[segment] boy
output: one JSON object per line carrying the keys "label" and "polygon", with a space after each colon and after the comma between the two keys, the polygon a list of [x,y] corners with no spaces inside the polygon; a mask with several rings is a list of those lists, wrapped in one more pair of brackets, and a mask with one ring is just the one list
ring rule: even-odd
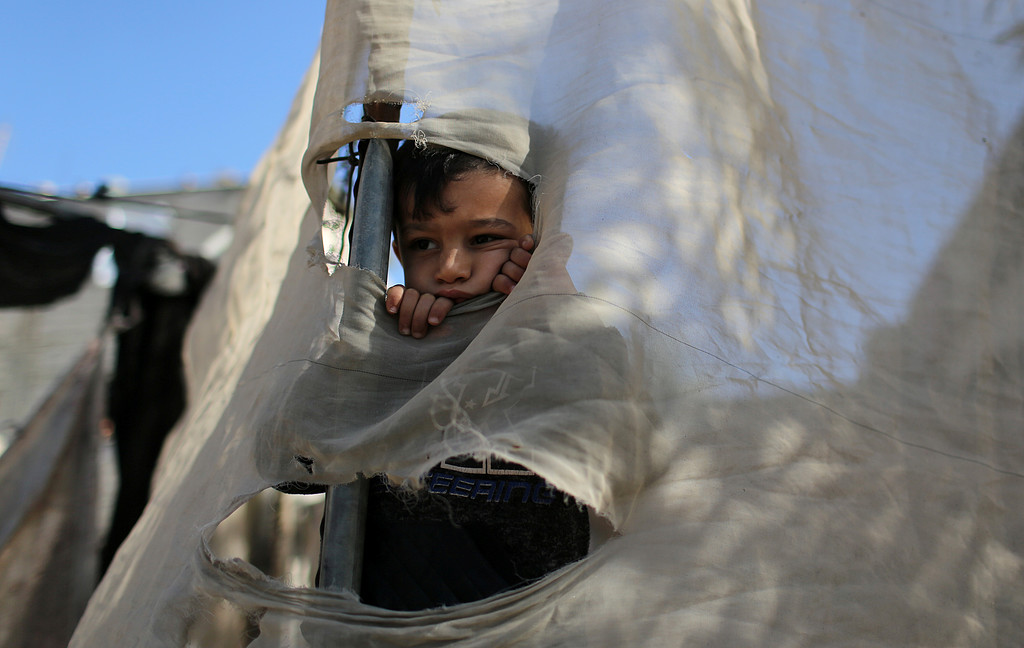
{"label": "boy", "polygon": [[[422,492],[391,486],[384,476],[372,477],[368,498],[361,598],[365,604],[396,610],[418,610],[473,601],[526,584],[587,555],[590,537],[588,511],[523,466],[494,457],[457,456],[445,459],[427,474]],[[409,142],[396,155],[395,176],[396,234],[395,251],[405,270],[406,285],[389,288],[386,299],[387,310],[398,317],[400,333],[422,339],[430,326],[438,326],[456,303],[493,291],[508,294],[520,279],[530,259],[533,243],[532,188],[523,180],[479,158],[443,147],[416,148]]]}
{"label": "boy", "polygon": [[395,167],[395,233],[394,250],[405,271],[406,284],[393,286],[387,292],[386,305],[389,312],[397,315],[400,334],[423,338],[430,326],[438,326],[456,303],[493,291],[508,295],[521,278],[530,258],[533,245],[532,187],[525,181],[480,158],[451,149],[435,146],[419,148],[408,142],[398,152]]}

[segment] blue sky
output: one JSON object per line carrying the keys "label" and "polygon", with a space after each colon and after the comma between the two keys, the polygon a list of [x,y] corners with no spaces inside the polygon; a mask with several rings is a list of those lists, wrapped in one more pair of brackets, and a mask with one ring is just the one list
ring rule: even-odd
{"label": "blue sky", "polygon": [[120,178],[133,191],[174,187],[190,179],[206,185],[223,174],[246,178],[283,123],[294,94],[317,49],[326,0],[302,0],[298,2],[186,1],[169,3],[110,0],[95,2],[6,2],[0,31],[0,184],[22,188],[54,187],[62,193]]}

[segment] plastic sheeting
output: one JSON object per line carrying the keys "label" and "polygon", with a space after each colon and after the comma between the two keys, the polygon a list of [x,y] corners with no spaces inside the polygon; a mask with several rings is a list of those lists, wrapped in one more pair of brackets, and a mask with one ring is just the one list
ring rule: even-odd
{"label": "plastic sheeting", "polygon": [[[887,645],[1003,646],[1024,644],[1024,434],[1024,350],[1021,329],[1024,280],[1024,70],[1021,60],[1024,7],[1014,2],[832,1],[529,2],[393,2],[329,2],[314,100],[312,76],[300,92],[290,121],[256,174],[234,247],[204,301],[190,342],[190,413],[165,452],[155,496],[94,596],[72,645],[184,646],[196,620],[220,600],[239,606],[260,629],[253,645]],[[273,484],[296,479],[338,484],[377,470],[413,484],[440,457],[463,452],[493,453],[522,463],[608,518],[617,534],[583,560],[521,590],[450,608],[410,614],[362,606],[354,596],[295,587],[208,549],[213,530],[234,508]],[[521,285],[495,310],[456,315],[422,341],[399,339],[381,305],[384,285],[358,270],[325,271],[318,235],[329,212],[327,168],[317,163],[351,140],[366,137],[406,138],[449,145],[488,157],[538,182],[539,245]],[[349,123],[346,105],[381,100],[418,102],[424,118],[409,124]]]}
{"label": "plastic sheeting", "polygon": [[87,604],[98,575],[98,520],[101,516],[98,452],[99,424],[102,411],[104,382],[102,342],[96,339],[32,417],[9,449],[0,458],[0,491],[5,495],[0,502],[0,595],[5,603],[0,610],[0,647],[35,646],[54,648],[66,646]]}

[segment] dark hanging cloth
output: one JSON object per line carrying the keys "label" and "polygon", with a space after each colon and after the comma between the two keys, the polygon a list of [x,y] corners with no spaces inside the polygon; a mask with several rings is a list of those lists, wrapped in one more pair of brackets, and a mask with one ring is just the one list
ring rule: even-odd
{"label": "dark hanging cloth", "polygon": [[0,204],[0,307],[22,307],[48,304],[77,292],[91,272],[93,259],[101,247],[117,244],[125,234],[91,218],[55,218],[45,226],[29,226],[12,223],[6,217]]}
{"label": "dark hanging cloth", "polygon": [[122,330],[117,336],[117,357],[114,375],[110,384],[108,414],[114,426],[121,482],[111,525],[101,558],[104,572],[121,543],[139,518],[148,500],[152,476],[164,441],[185,408],[186,400],[182,347],[186,329],[202,293],[214,274],[214,265],[201,257],[178,255],[165,241],[133,234],[131,243],[115,247],[115,258],[119,273],[111,304],[111,321]]}
{"label": "dark hanging cloth", "polygon": [[48,304],[77,292],[90,274],[95,255],[104,246],[112,246],[119,277],[111,294],[108,319],[117,332],[117,362],[108,392],[107,415],[114,425],[120,475],[120,485],[113,518],[101,558],[101,573],[105,571],[120,545],[142,513],[149,496],[150,483],[163,442],[185,408],[185,386],[182,353],[185,332],[202,292],[214,274],[214,265],[203,257],[180,255],[167,241],[116,229],[88,216],[51,212],[45,200],[31,211],[50,215],[44,226],[22,225],[7,220],[0,203],[0,307],[22,307]]}

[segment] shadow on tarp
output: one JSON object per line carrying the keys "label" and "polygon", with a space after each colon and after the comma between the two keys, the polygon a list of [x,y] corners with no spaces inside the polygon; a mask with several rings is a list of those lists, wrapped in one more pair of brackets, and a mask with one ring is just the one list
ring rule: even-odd
{"label": "shadow on tarp", "polygon": [[[847,388],[797,392],[737,368],[736,379],[757,383],[758,399],[711,402],[686,410],[688,432],[671,474],[652,487],[635,515],[637,531],[662,525],[673,545],[652,545],[644,555],[623,553],[621,568],[645,574],[658,559],[671,565],[672,576],[657,574],[643,580],[650,601],[666,603],[645,610],[651,637],[674,636],[672,626],[687,617],[701,617],[700,631],[686,633],[687,640],[710,645],[761,645],[790,640],[796,630],[808,645],[843,645],[851,640],[882,645],[926,645],[941,639],[951,645],[1019,645],[1024,643],[1024,591],[1019,576],[1024,560],[1024,519],[1015,513],[1024,505],[1024,203],[1024,124],[1021,120],[985,176],[985,180],[917,291],[904,323],[877,331],[868,341],[858,380]],[[597,615],[595,637],[635,639],[635,630],[604,623]]]}

